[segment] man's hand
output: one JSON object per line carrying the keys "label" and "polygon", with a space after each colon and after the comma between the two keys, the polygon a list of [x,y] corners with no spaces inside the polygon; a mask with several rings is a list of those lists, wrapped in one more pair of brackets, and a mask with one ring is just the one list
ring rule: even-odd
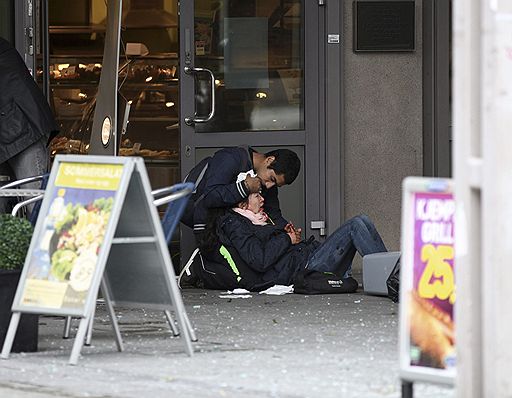
{"label": "man's hand", "polygon": [[251,193],[255,193],[260,192],[262,186],[262,182],[259,177],[252,177],[249,175],[247,175],[244,181],[246,187],[249,191]]}
{"label": "man's hand", "polygon": [[287,233],[294,232],[294,228],[292,223],[289,223],[285,225],[284,229]]}
{"label": "man's hand", "polygon": [[290,237],[292,245],[299,243],[301,241],[294,232],[292,232],[288,233],[289,238]]}
{"label": "man's hand", "polygon": [[[284,228],[284,229],[290,236],[294,234],[295,238],[291,240],[293,244],[300,242],[302,238],[301,237],[302,228],[295,228],[295,227],[292,223],[288,223]],[[293,241],[296,240],[296,242]]]}

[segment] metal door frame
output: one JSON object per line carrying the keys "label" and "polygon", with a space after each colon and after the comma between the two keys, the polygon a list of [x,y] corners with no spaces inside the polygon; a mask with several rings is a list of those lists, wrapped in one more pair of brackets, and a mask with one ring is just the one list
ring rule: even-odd
{"label": "metal door frame", "polygon": [[35,68],[35,56],[36,48],[35,41],[36,31],[35,27],[36,15],[36,7],[35,0],[14,1],[14,45],[24,60],[29,70],[32,74]]}
{"label": "metal door frame", "polygon": [[[322,146],[320,153],[325,153],[324,171],[323,176],[326,195],[323,201],[327,234],[334,232],[344,220],[344,201],[345,171],[343,154],[345,150],[344,109],[344,45],[350,45],[343,36],[344,26],[344,12],[345,2],[337,0],[318,0],[323,6],[319,17],[319,27],[320,31],[318,45],[321,52],[320,57],[322,64],[320,80],[320,86],[322,91],[321,98],[325,98],[324,109],[324,117],[320,118],[321,122]],[[339,35],[339,43],[328,43],[328,35]]]}
{"label": "metal door frame", "polygon": [[37,61],[37,56],[41,55],[42,69],[43,72],[41,86],[43,94],[50,104],[49,71],[49,36],[48,13],[48,0],[12,0],[14,5],[14,19],[12,22],[14,26],[14,45],[21,56],[34,79],[36,79]]}
{"label": "metal door frame", "polygon": [[451,35],[450,26],[450,6],[451,0],[433,0],[423,2],[423,93],[423,141],[424,151],[423,172],[424,176],[450,177],[452,173],[452,162],[451,151],[452,141],[450,91],[451,84],[450,71],[450,39]]}

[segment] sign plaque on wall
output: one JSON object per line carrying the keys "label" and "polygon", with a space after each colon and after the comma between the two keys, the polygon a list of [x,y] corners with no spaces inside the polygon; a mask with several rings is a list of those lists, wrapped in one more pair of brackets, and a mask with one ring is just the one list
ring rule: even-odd
{"label": "sign plaque on wall", "polygon": [[353,1],[354,28],[354,51],[361,52],[402,51],[414,51],[415,47],[415,1]]}

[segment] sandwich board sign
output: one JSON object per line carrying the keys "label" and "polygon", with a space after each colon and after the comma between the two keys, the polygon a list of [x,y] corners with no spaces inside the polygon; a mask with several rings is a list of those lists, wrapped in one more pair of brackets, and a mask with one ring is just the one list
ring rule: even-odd
{"label": "sandwich board sign", "polygon": [[29,313],[78,317],[81,321],[73,347],[70,362],[76,365],[86,332],[93,317],[100,286],[107,305],[115,332],[118,349],[122,351],[122,343],[113,308],[116,304],[157,309],[168,311],[174,308],[187,353],[192,356],[191,328],[176,281],[174,272],[156,208],[153,203],[149,181],[143,160],[138,158],[95,156],[58,155],[55,159],[12,307],[13,314],[1,355],[4,359],[8,357],[21,313]]}
{"label": "sandwich board sign", "polygon": [[456,365],[454,329],[455,280],[454,257],[455,202],[452,189],[452,180],[416,177],[407,177],[403,184],[402,213],[402,233],[401,244],[402,252],[400,302],[400,377],[409,386],[407,396],[412,396],[412,381],[423,381],[446,384],[454,384]]}

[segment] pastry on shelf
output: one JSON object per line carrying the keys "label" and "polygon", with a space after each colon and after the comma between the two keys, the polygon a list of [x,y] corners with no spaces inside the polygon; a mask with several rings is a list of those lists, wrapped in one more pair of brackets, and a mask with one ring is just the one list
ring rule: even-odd
{"label": "pastry on shelf", "polygon": [[134,149],[132,148],[125,148],[121,147],[119,151],[119,155],[122,156],[134,156],[136,155]]}
{"label": "pastry on shelf", "polygon": [[121,143],[121,148],[132,148],[133,146],[133,144],[129,138],[125,138]]}
{"label": "pastry on shelf", "polygon": [[78,154],[82,153],[82,141],[74,139],[70,139],[67,137],[61,136],[63,137],[56,137],[50,144],[50,152],[51,156],[58,154]]}
{"label": "pastry on shelf", "polygon": [[150,159],[155,159],[166,160],[171,159],[172,155],[170,150],[162,150],[160,151],[148,149],[139,149],[132,147],[121,147],[119,151],[119,156],[139,156]]}

